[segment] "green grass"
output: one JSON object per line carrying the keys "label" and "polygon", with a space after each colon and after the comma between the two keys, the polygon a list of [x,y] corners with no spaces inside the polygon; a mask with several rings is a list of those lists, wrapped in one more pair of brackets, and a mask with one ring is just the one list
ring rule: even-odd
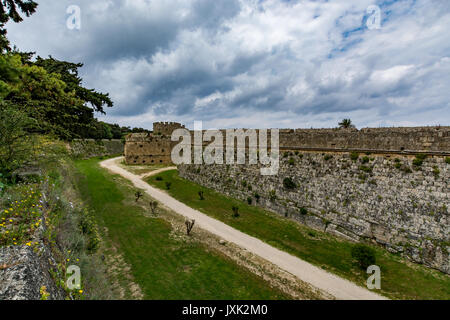
{"label": "green grass", "polygon": [[[192,182],[179,177],[176,169],[156,175],[164,179],[158,182],[155,176],[148,178],[147,183],[165,190],[165,182],[171,182],[171,188],[167,192],[175,198],[241,231],[258,238],[272,245],[332,272],[351,280],[364,287],[368,275],[358,267],[351,257],[352,242],[341,240],[323,232],[313,231],[309,228],[275,214],[254,206],[249,205],[245,202],[233,199]],[[378,247],[374,247],[376,254],[377,264],[381,269],[381,293],[391,298],[404,299],[450,299],[450,277],[440,272],[407,262],[398,256]],[[232,206],[238,206],[240,217],[236,218],[232,216]],[[199,200],[198,190],[203,190],[205,200]]]}
{"label": "green grass", "polygon": [[77,161],[76,166],[80,174],[78,188],[84,200],[88,203],[95,213],[97,221],[102,229],[107,227],[109,240],[117,247],[127,263],[131,266],[133,277],[140,286],[146,299],[284,299],[289,298],[277,290],[272,288],[263,280],[219,253],[211,250],[198,242],[177,240],[169,235],[172,230],[170,223],[160,218],[145,217],[144,209],[134,203],[134,195],[135,189],[131,188],[128,183],[118,176],[109,173],[98,166],[99,160],[92,159],[83,161]]}

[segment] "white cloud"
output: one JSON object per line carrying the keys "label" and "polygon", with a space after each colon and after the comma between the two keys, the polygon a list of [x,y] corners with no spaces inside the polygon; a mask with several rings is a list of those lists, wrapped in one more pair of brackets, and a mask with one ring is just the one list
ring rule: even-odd
{"label": "white cloud", "polygon": [[117,104],[106,120],[148,127],[154,119],[183,121],[202,120],[214,127],[232,126],[259,127],[281,126],[285,127],[334,126],[341,117],[351,117],[358,126],[435,124],[450,119],[449,97],[450,71],[449,52],[450,2],[435,0],[401,0],[388,3],[377,1],[381,6],[383,23],[380,30],[369,30],[364,26],[366,9],[374,0],[299,1],[215,0],[170,1],[156,0],[116,0],[80,1],[83,15],[83,28],[78,34],[65,29],[64,12],[68,1],[62,0],[55,5],[41,4],[37,14],[18,25],[9,25],[10,39],[24,50],[37,50],[40,55],[52,54],[59,59],[86,61],[83,73],[87,85],[109,92]]}

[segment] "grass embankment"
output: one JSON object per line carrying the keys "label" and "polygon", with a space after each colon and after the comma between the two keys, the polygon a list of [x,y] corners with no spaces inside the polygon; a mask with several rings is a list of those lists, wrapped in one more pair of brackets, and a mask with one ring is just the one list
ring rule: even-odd
{"label": "grass embankment", "polygon": [[130,266],[134,280],[141,288],[145,299],[280,299],[288,298],[277,290],[273,289],[264,281],[217,252],[209,250],[204,245],[191,241],[179,240],[171,236],[172,228],[170,223],[161,218],[152,218],[141,199],[137,204],[134,196],[135,190],[127,181],[116,175],[112,175],[98,165],[98,158],[84,161],[77,161],[76,165],[81,175],[78,184],[79,191],[88,204],[92,208],[101,230],[107,227],[107,237],[118,249]]}
{"label": "grass embankment", "polygon": [[[146,179],[148,183],[161,189],[166,189],[166,182],[171,183],[168,193],[180,201],[248,234],[256,237],[270,244],[318,266],[351,280],[364,287],[368,276],[364,271],[360,270],[351,256],[352,242],[341,240],[323,232],[319,232],[265,210],[228,197],[192,182],[179,177],[176,170],[171,170]],[[378,247],[375,247],[377,263],[381,269],[381,293],[391,298],[404,299],[450,299],[450,277],[437,271],[418,265],[410,263]],[[232,206],[238,206],[240,217],[233,217]],[[198,192],[204,190],[204,200],[200,200]]]}
{"label": "grass embankment", "polygon": [[[33,154],[29,158],[30,163],[20,168],[25,174],[14,174],[11,180],[2,180],[0,175],[0,247],[31,247],[37,255],[41,256],[44,250],[52,256],[54,260],[50,264],[49,272],[56,286],[66,291],[68,299],[105,299],[114,298],[105,275],[104,265],[100,256],[96,251],[98,246],[98,239],[95,225],[90,218],[89,209],[78,204],[78,197],[73,188],[74,176],[74,167],[64,143],[44,136],[34,136]],[[73,264],[79,265],[83,274],[81,288],[71,290],[66,286],[67,274],[67,267]],[[56,298],[48,294],[46,287],[42,286],[40,299]],[[1,261],[0,266],[0,271],[9,267],[8,261]]]}

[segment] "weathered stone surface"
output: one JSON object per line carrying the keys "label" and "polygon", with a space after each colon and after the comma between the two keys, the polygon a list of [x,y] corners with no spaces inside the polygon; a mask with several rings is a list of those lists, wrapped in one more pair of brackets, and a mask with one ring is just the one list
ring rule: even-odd
{"label": "weathered stone surface", "polygon": [[114,155],[123,154],[124,150],[124,143],[120,140],[114,139],[110,140],[104,139],[104,140],[82,139],[77,139],[72,141],[69,145],[69,149],[73,156],[81,158],[90,158],[100,156],[107,156]]}
{"label": "weathered stone surface", "polygon": [[[274,176],[261,176],[257,165],[183,165],[178,167],[181,176],[227,195],[246,201],[249,196],[253,199],[253,203],[284,216],[288,213],[289,217],[313,228],[326,231],[356,241],[364,239],[372,240],[393,252],[398,252],[414,261],[450,274],[449,256],[450,242],[449,236],[450,178],[450,165],[445,162],[441,156],[429,156],[421,166],[413,166],[414,156],[385,154],[379,154],[361,155],[357,161],[352,161],[348,152],[337,153],[306,152],[296,154],[292,152],[281,159],[279,174]],[[285,177],[291,178],[297,186],[294,190],[288,190],[282,185]],[[301,208],[307,209],[308,215],[301,214]],[[259,202],[256,201],[255,193],[259,195]],[[324,155],[333,155],[331,159]],[[275,199],[270,195],[275,192]]]}
{"label": "weathered stone surface", "polygon": [[44,285],[49,295],[48,300],[61,300],[65,297],[64,292],[56,287],[49,271],[55,264],[48,250],[43,245],[36,253],[33,248],[26,246],[12,246],[0,248],[0,300],[41,300],[40,290]]}

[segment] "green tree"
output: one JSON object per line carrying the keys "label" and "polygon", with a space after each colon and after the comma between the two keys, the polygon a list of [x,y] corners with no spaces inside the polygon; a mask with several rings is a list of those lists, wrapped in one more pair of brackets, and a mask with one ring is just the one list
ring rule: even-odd
{"label": "green tree", "polygon": [[338,124],[340,128],[353,128],[355,127],[352,123],[351,119],[344,119]]}
{"label": "green tree", "polygon": [[36,2],[29,0],[0,0],[0,52],[10,51],[9,42],[6,37],[7,32],[5,28],[5,24],[11,19],[13,21],[17,23],[23,20],[19,12],[20,11],[28,17],[35,12],[38,5]]}
{"label": "green tree", "polygon": [[99,93],[92,89],[86,89],[81,86],[82,79],[78,75],[77,68],[81,65],[58,61],[52,58],[48,59],[38,58],[36,63],[29,61],[31,54],[12,52],[0,54],[0,97],[10,102],[27,113],[32,118],[37,120],[36,125],[29,129],[33,132],[45,134],[53,134],[65,140],[76,138],[94,138],[99,139],[112,137],[110,126],[103,123],[99,124],[94,117],[95,110],[104,113],[103,106],[112,106],[112,102],[106,94]]}
{"label": "green tree", "polygon": [[26,128],[32,125],[33,120],[28,117],[27,114],[21,111],[7,103],[2,101],[0,104],[0,173],[4,179],[10,179],[14,170],[15,170],[21,166],[29,159],[32,153],[32,146]]}
{"label": "green tree", "polygon": [[376,263],[376,259],[375,250],[370,247],[363,244],[356,244],[351,250],[352,259],[353,258],[357,261],[360,267],[364,270],[366,270],[370,265],[374,265]]}
{"label": "green tree", "polygon": [[49,73],[55,73],[60,75],[62,81],[66,83],[66,92],[75,92],[76,97],[82,100],[93,108],[95,112],[99,112],[105,114],[103,107],[105,106],[112,107],[113,103],[109,97],[109,94],[105,94],[97,92],[93,89],[87,89],[82,86],[82,80],[79,76],[78,69],[84,66],[82,63],[72,63],[64,61],[58,61],[50,56],[47,60],[37,56],[37,59],[35,65],[42,67]]}

